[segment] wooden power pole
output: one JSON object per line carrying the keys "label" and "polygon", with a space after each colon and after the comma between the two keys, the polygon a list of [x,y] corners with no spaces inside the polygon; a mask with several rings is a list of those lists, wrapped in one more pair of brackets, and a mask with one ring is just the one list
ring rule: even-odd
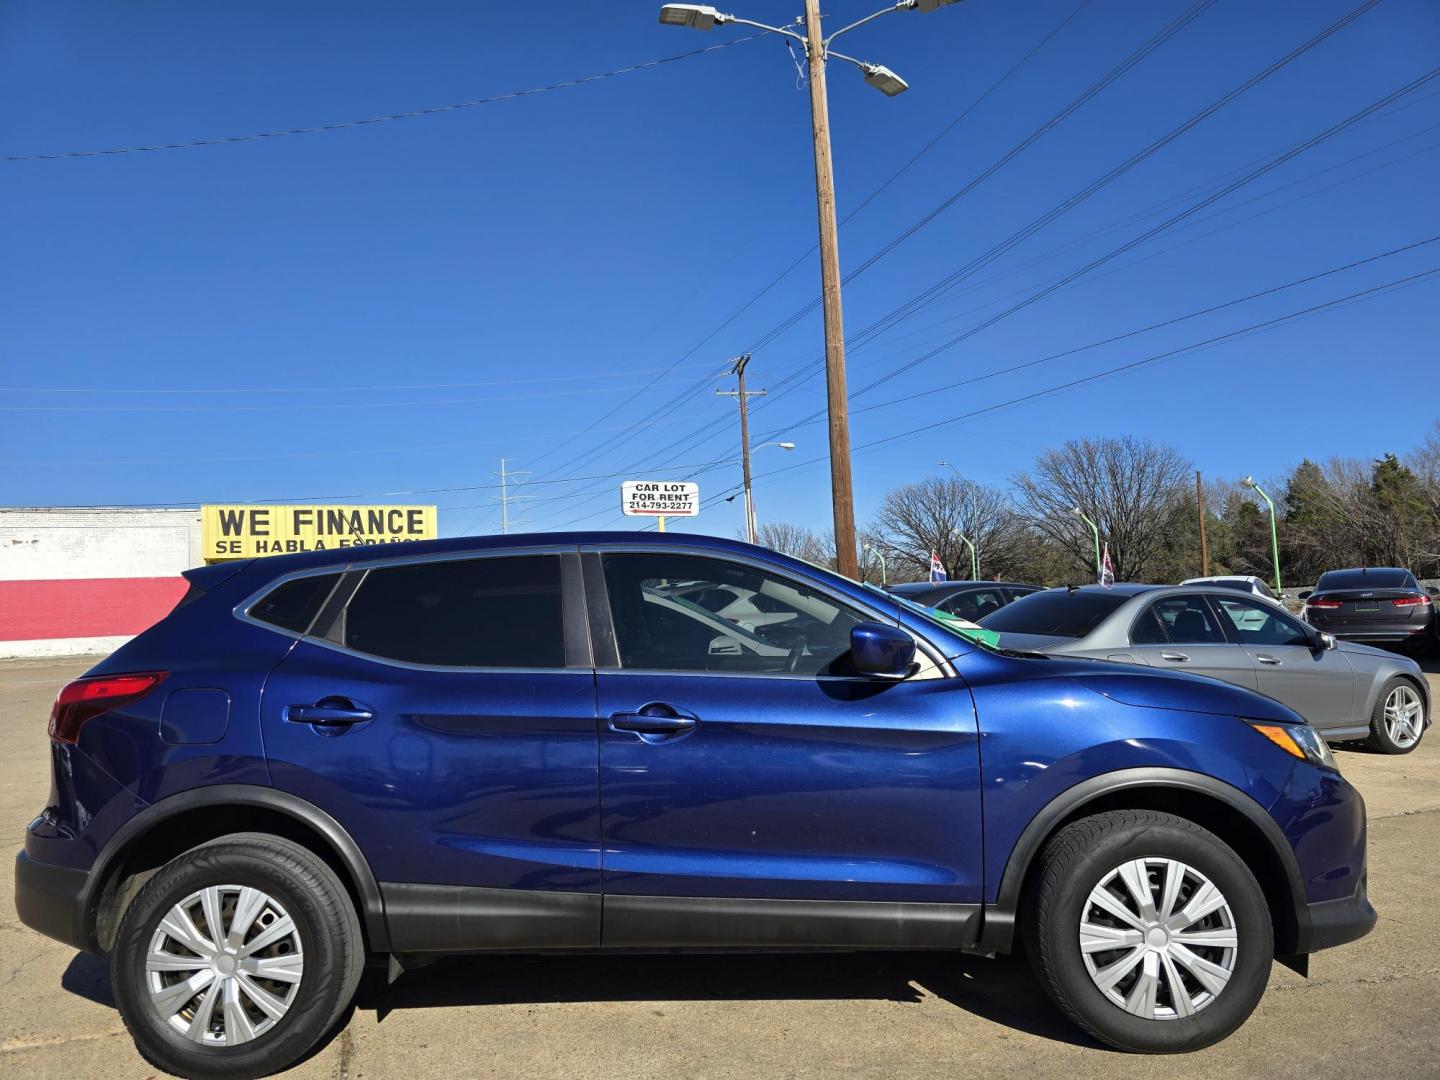
{"label": "wooden power pole", "polygon": [[1201,472],[1196,470],[1196,485],[1201,565],[1201,577],[1208,577],[1210,573],[1204,493]]}
{"label": "wooden power pole", "polygon": [[826,87],[826,59],[823,46],[819,0],[805,0],[808,68],[817,195],[825,343],[829,444],[835,547],[838,572],[858,580],[859,575],[854,516],[846,376],[835,197]]}

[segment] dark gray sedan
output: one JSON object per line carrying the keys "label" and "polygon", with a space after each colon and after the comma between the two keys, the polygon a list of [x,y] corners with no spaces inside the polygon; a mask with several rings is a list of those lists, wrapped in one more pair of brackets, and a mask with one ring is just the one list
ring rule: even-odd
{"label": "dark gray sedan", "polygon": [[984,617],[980,625],[999,633],[1003,648],[1148,665],[1214,677],[1264,693],[1295,709],[1331,741],[1365,739],[1375,750],[1395,754],[1413,751],[1429,722],[1428,685],[1418,665],[1411,659],[1352,642],[1342,642],[1302,622],[1272,602],[1219,587],[1118,585],[1109,590],[1096,586],[1060,588],[1034,593]]}

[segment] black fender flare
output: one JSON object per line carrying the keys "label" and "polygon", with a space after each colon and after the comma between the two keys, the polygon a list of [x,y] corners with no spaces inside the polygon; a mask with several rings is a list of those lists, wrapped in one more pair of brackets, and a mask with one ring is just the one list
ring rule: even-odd
{"label": "black fender flare", "polygon": [[1186,790],[1216,800],[1242,815],[1268,843],[1289,884],[1289,902],[1295,914],[1299,951],[1304,952],[1311,935],[1311,921],[1303,881],[1295,855],[1278,824],[1259,803],[1239,789],[1209,775],[1168,767],[1140,767],[1105,773],[1080,782],[1056,796],[1034,816],[1018,838],[1007,860],[994,904],[986,906],[978,948],[1008,953],[1012,945],[1023,885],[1035,857],[1059,823],[1100,798],[1128,789],[1161,788]]}
{"label": "black fender flare", "polygon": [[164,798],[136,814],[112,835],[96,857],[80,898],[89,934],[94,938],[95,919],[101,891],[117,862],[134,842],[172,818],[198,810],[222,807],[250,807],[276,812],[292,818],[320,835],[345,869],[361,901],[360,915],[372,950],[389,951],[389,933],[382,896],[373,872],[358,845],[343,827],[327,812],[299,797],[276,789],[246,784],[226,784],[193,789]]}

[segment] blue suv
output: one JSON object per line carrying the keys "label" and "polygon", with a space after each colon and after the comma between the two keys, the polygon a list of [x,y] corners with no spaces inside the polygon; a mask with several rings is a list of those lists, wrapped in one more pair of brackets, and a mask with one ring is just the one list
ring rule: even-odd
{"label": "blue suv", "polygon": [[440,954],[561,950],[1025,950],[1047,992],[1075,1022],[1102,1041],[1131,1051],[1193,1051],[1232,1033],[1256,1007],[1275,957],[1303,970],[1307,953],[1360,938],[1376,920],[1366,895],[1365,807],[1304,718],[1267,697],[1199,676],[991,648],[911,603],[767,550],[707,537],[590,533],[458,539],[267,558],[190,570],[190,591],[169,616],[61,691],[52,715],[53,791],[17,858],[17,909],[25,924],[79,948],[111,954],[116,1002],[140,1052],[156,1067],[187,1077],[257,1077],[296,1062],[334,1030],[368,962],[397,972]]}

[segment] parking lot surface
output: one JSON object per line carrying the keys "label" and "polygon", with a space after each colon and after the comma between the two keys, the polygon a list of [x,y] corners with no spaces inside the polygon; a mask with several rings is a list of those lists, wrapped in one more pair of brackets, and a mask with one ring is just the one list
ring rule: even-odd
{"label": "parking lot surface", "polygon": [[[670,956],[455,959],[406,975],[388,989],[366,988],[342,1035],[287,1076],[311,1078],[456,1077],[931,1077],[1014,1072],[1028,1077],[1221,1077],[1440,1076],[1440,857],[1440,735],[1431,731],[1416,753],[1393,759],[1351,749],[1337,751],[1341,767],[1368,800],[1370,895],[1381,916],[1377,930],[1358,943],[1314,956],[1308,981],[1277,965],[1261,1007],[1241,1031],[1217,1047],[1181,1058],[1124,1057],[1088,1041],[1052,1007],[1020,961],[931,954],[866,954],[776,957]],[[19,924],[14,913],[12,863],[7,853],[0,876],[0,1076],[124,1079],[157,1075],[134,1051],[110,995],[108,963],[37,935]],[[0,826],[15,851],[27,822],[43,805],[49,788],[46,718],[55,692],[90,661],[0,662],[0,746],[5,747]],[[1440,676],[1431,664],[1431,692],[1440,696]]]}

